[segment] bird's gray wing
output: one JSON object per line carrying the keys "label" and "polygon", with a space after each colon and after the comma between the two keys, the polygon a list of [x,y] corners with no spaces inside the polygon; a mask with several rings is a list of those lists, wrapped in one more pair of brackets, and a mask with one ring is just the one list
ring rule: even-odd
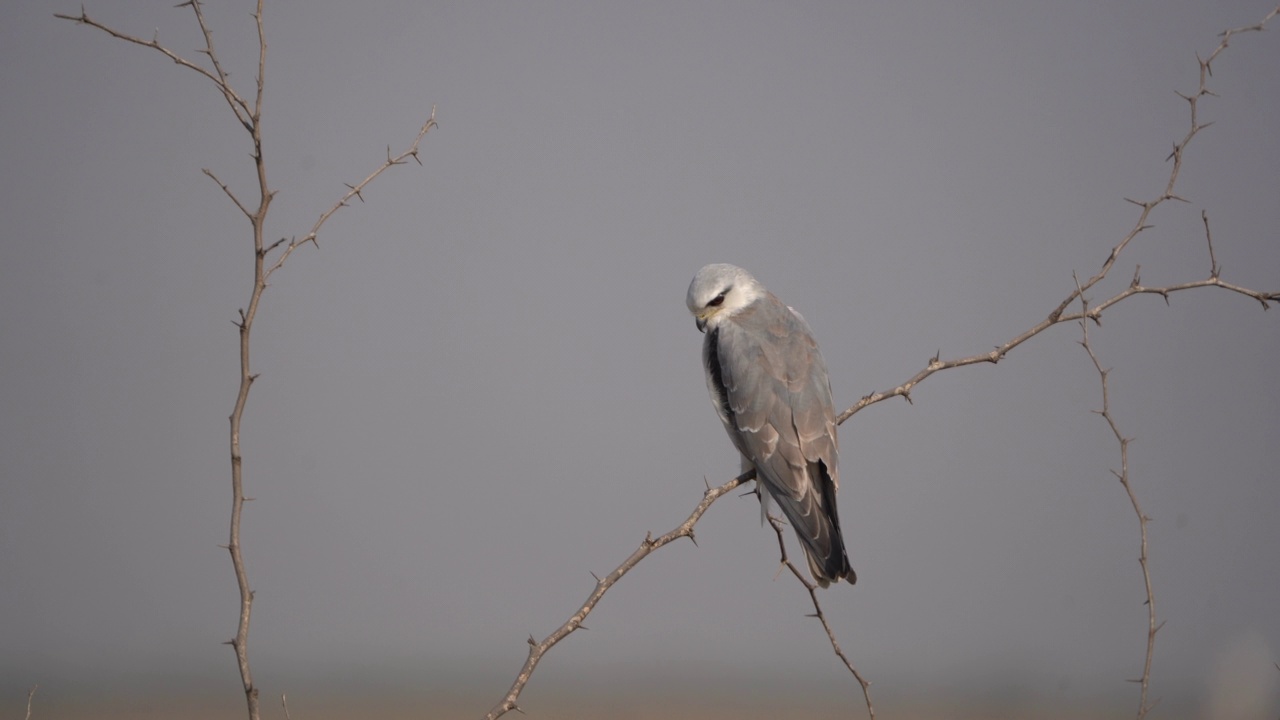
{"label": "bird's gray wing", "polygon": [[770,293],[721,324],[705,350],[709,385],[719,385],[722,418],[738,450],[755,464],[760,482],[781,508],[802,541],[816,580],[825,585],[824,580],[851,575],[839,531],[834,494],[838,485],[838,449],[827,369],[806,321]]}

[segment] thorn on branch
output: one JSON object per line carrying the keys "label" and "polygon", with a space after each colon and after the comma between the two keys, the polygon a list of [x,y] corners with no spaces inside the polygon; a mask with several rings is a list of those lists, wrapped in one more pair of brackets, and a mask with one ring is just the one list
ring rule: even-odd
{"label": "thorn on branch", "polygon": [[[1221,269],[1217,263],[1212,241],[1212,237],[1209,222],[1207,215],[1207,211],[1202,210],[1202,221],[1205,229],[1205,233],[1210,255],[1211,265],[1211,279],[1218,280]],[[1264,310],[1266,305],[1264,301]]]}

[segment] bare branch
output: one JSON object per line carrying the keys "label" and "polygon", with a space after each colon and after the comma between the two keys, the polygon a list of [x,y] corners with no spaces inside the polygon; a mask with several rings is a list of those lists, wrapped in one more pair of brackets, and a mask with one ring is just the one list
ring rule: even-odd
{"label": "bare branch", "polygon": [[[60,15],[56,17],[95,27],[116,38],[158,51],[178,64],[191,69],[213,82],[242,126],[249,132],[253,145],[253,158],[259,189],[257,209],[251,210],[209,169],[204,170],[250,221],[253,228],[254,266],[254,283],[248,305],[239,311],[238,329],[240,349],[240,379],[235,403],[229,419],[233,501],[227,548],[231,557],[240,596],[240,609],[236,635],[229,643],[234,649],[246,699],[250,720],[259,719],[259,690],[253,681],[248,654],[248,637],[254,597],[248,578],[240,540],[244,505],[252,499],[244,495],[241,425],[250,390],[258,376],[250,371],[250,340],[255,319],[269,277],[298,245],[309,240],[313,242],[320,227],[353,194],[358,195],[365,186],[392,165],[402,163],[409,155],[416,159],[420,143],[429,129],[435,127],[434,110],[407,152],[389,159],[323,215],[309,233],[301,239],[279,240],[267,246],[264,240],[264,230],[269,207],[275,194],[267,180],[261,125],[267,48],[263,24],[263,0],[258,0],[254,14],[259,49],[255,96],[252,107],[234,90],[216,52],[211,30],[204,15],[202,0],[187,0],[178,7],[191,7],[206,44],[200,52],[208,58],[212,71],[184,58],[161,44],[156,37],[149,41],[115,30],[89,17],[82,6],[80,16]],[[266,254],[282,246],[284,250],[269,268],[266,262]],[[282,703],[288,717],[287,698],[282,695]]]}
{"label": "bare branch", "polygon": [[[158,37],[147,40],[116,30],[89,17],[83,5],[79,16],[54,13],[55,18],[63,19],[96,28],[118,39],[160,52],[177,64],[195,71],[215,84],[220,92],[227,100],[239,120],[247,129],[251,129],[249,122],[249,108],[246,102],[237,95],[228,82],[217,61],[213,51],[211,36],[206,32],[207,49],[202,52],[210,57],[215,67],[215,72],[211,72],[203,67],[181,56],[158,42]],[[191,5],[195,10],[203,30],[204,20],[198,4],[193,0],[177,6]]]}
{"label": "bare branch", "polygon": [[[256,108],[252,116],[253,124],[244,116],[250,114],[250,110],[246,102],[233,91],[229,82],[229,76],[222,67],[215,50],[211,32],[205,20],[202,7],[201,0],[187,0],[182,6],[188,6],[192,8],[205,41],[206,47],[201,52],[207,56],[213,66],[218,79],[217,84],[232,110],[245,127],[252,132],[257,119]],[[265,43],[259,31],[260,48],[265,53]],[[261,13],[261,2],[257,11]]]}
{"label": "bare branch", "polygon": [[[1189,129],[1180,141],[1176,143],[1169,157],[1173,162],[1162,193],[1155,200],[1145,201],[1123,198],[1142,209],[1133,227],[1111,250],[1106,260],[1097,272],[1084,283],[1077,283],[1074,290],[1058,304],[1046,319],[987,353],[943,361],[934,358],[921,370],[905,382],[893,388],[869,394],[837,416],[837,423],[842,423],[850,417],[870,405],[898,396],[910,401],[910,393],[915,386],[935,373],[943,370],[982,363],[997,363],[1011,350],[1057,324],[1080,319],[1084,314],[1063,314],[1068,307],[1107,276],[1132,240],[1151,227],[1148,220],[1153,210],[1166,201],[1187,201],[1173,192],[1180,174],[1184,152],[1194,137],[1211,123],[1199,123],[1197,115],[1199,98],[1213,94],[1207,87],[1211,62],[1224,51],[1231,36],[1244,32],[1264,30],[1267,23],[1280,12],[1279,6],[1256,25],[1225,31],[1221,42],[1208,58],[1200,61],[1199,87],[1193,95],[1178,94],[1188,101],[1190,109]],[[1098,321],[1103,311],[1121,301],[1138,294],[1159,294],[1167,300],[1170,293],[1202,287],[1218,287],[1253,298],[1267,310],[1270,301],[1280,300],[1280,291],[1260,291],[1221,281],[1210,238],[1211,258],[1210,274],[1207,279],[1162,287],[1145,288],[1135,282],[1131,287],[1087,311],[1089,318]]]}
{"label": "bare branch", "polygon": [[[411,157],[418,161],[419,147],[423,139],[431,129],[438,127],[435,117],[436,108],[433,104],[429,118],[420,129],[416,137],[408,149],[393,157],[388,149],[387,159],[364,179],[355,185],[347,184],[348,191],[326,211],[322,213],[309,232],[303,236],[290,239],[280,254],[266,271],[268,277],[282,266],[292,252],[308,242],[317,244],[317,235],[322,227],[340,208],[345,207],[352,197],[363,199],[361,194],[365,187],[391,167],[402,164]],[[271,250],[282,243],[278,242],[271,246]]]}
{"label": "bare branch", "polygon": [[[1208,218],[1207,211],[1202,210],[1201,216],[1205,231],[1206,239],[1208,246],[1211,266],[1210,275],[1211,279],[1216,279],[1220,276],[1221,269],[1216,260],[1213,245],[1211,232]],[[1262,300],[1264,308],[1266,308],[1266,301]]]}
{"label": "bare branch", "polygon": [[1102,402],[1102,409],[1096,412],[1105,420],[1119,446],[1121,462],[1120,471],[1111,471],[1119,481],[1127,495],[1138,521],[1140,534],[1139,558],[1146,594],[1146,605],[1148,613],[1148,626],[1146,650],[1142,675],[1138,682],[1141,688],[1136,720],[1143,720],[1156,703],[1147,703],[1156,634],[1160,627],[1157,622],[1153,588],[1148,560],[1148,523],[1150,519],[1142,511],[1130,480],[1128,460],[1128,448],[1132,438],[1125,437],[1120,430],[1111,411],[1109,392],[1109,370],[1103,368],[1091,344],[1086,318],[1090,316],[1087,299],[1081,294],[1081,318],[1079,322],[1082,334],[1081,344],[1087,353],[1100,379]]}
{"label": "bare branch", "polygon": [[632,554],[604,578],[598,579],[592,592],[578,610],[561,626],[541,641],[536,641],[531,635],[528,639],[529,651],[527,659],[508,692],[500,702],[492,708],[486,716],[486,720],[494,720],[513,710],[520,711],[516,702],[545,653],[574,631],[583,628],[582,624],[606,593],[639,562],[656,550],[678,539],[687,537],[692,539],[694,526],[710,506],[718,499],[744,483],[754,479],[755,473],[753,469],[715,488],[709,488],[691,514],[678,527],[654,540],[649,533]]}
{"label": "bare branch", "polygon": [[768,520],[777,535],[782,566],[787,568],[808,593],[815,612],[811,616],[819,620],[826,634],[834,652],[859,684],[861,689],[870,720],[875,720],[875,712],[869,691],[870,683],[862,676],[844,653],[836,639],[826,617],[817,595],[818,586],[807,578],[803,572],[790,560],[785,545],[782,520],[769,513]]}
{"label": "bare branch", "polygon": [[254,214],[248,210],[232,192],[225,183],[220,180],[213,172],[206,168],[202,168],[202,172],[216,183],[246,217],[252,221]]}
{"label": "bare branch", "polygon": [[27,700],[25,720],[31,720],[33,698],[39,686],[38,684],[34,684],[30,689],[28,693]]}

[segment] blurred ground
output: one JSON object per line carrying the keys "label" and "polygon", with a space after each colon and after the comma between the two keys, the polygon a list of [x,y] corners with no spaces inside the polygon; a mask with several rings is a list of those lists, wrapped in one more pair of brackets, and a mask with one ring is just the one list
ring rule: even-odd
{"label": "blurred ground", "polygon": [[[683,691],[672,694],[602,697],[590,693],[542,693],[525,701],[525,714],[511,713],[507,717],[553,720],[583,720],[601,718],[616,720],[751,720],[795,717],[810,720],[828,720],[868,717],[860,696],[833,692],[825,698],[809,698],[779,693],[745,693],[715,696]],[[506,688],[494,688],[487,693],[470,690],[447,694],[417,695],[406,692],[382,694],[336,694],[323,690],[292,693],[288,699],[291,720],[348,720],[352,718],[470,720],[481,718]],[[75,699],[49,697],[37,693],[31,718],[57,718],[61,720],[133,720],[238,718],[245,716],[242,698],[233,692],[219,697],[204,693],[183,695],[82,697]],[[938,698],[923,701],[888,698],[877,700],[877,717],[887,720],[1009,720],[1022,719],[1051,720],[1128,718],[1134,715],[1134,702],[1108,702],[1090,706],[1056,707],[1025,700]],[[286,718],[279,697],[262,697],[263,718]],[[1202,716],[1193,709],[1161,706],[1159,718],[1170,720]],[[9,699],[6,710],[21,710],[21,704]],[[0,717],[22,717],[21,713],[3,712]]]}

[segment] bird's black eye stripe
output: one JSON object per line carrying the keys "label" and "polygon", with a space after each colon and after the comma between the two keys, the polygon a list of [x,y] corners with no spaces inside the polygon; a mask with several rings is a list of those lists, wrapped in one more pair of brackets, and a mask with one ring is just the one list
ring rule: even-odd
{"label": "bird's black eye stripe", "polygon": [[724,290],[713,299],[707,303],[707,307],[717,307],[722,305],[728,292],[733,288],[731,287]]}

